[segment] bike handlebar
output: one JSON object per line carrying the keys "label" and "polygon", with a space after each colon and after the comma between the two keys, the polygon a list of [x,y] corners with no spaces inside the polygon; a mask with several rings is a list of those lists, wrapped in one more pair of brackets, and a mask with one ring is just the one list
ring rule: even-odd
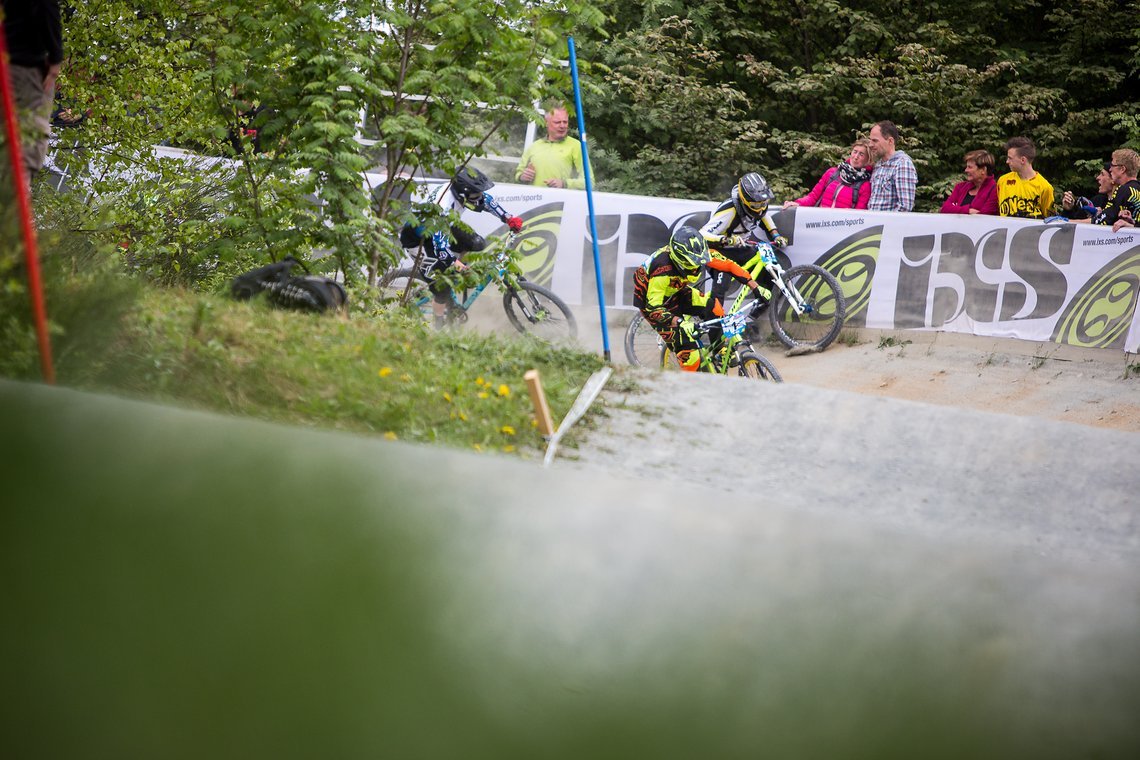
{"label": "bike handlebar", "polygon": [[740,309],[724,316],[697,323],[697,328],[702,331],[706,331],[718,325],[730,326],[738,321],[741,325],[751,315],[758,305],[758,301],[751,299]]}

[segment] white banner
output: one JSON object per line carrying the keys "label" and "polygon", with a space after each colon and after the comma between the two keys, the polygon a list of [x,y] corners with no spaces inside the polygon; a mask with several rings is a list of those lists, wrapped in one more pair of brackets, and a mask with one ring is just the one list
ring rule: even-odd
{"label": "white banner", "polygon": [[[1053,223],[998,217],[799,208],[774,212],[773,219],[792,243],[786,250],[793,263],[817,263],[837,275],[850,304],[848,324],[891,329],[930,329],[1135,351],[1140,344],[1136,304],[1140,290],[1140,233],[1085,224]],[[525,218],[522,267],[531,279],[550,286],[571,305],[596,308],[597,298],[585,192],[499,184],[491,192],[509,212]],[[608,310],[631,310],[632,272],[649,254],[666,243],[672,231],[683,224],[701,227],[717,204],[712,202],[594,193],[603,288]],[[483,235],[502,233],[503,225],[491,215],[466,212],[463,220]]]}

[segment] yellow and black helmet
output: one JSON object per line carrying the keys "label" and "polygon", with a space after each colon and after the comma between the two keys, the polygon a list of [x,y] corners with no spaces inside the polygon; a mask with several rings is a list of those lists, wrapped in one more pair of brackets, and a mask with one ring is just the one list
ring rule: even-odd
{"label": "yellow and black helmet", "polygon": [[737,186],[737,195],[741,208],[750,215],[757,218],[761,217],[766,213],[769,203],[775,197],[764,177],[757,172],[750,172],[741,177]]}
{"label": "yellow and black helmet", "polygon": [[693,273],[709,262],[709,250],[705,238],[694,228],[690,226],[682,226],[673,233],[669,245],[669,257],[673,264],[681,271],[685,273]]}

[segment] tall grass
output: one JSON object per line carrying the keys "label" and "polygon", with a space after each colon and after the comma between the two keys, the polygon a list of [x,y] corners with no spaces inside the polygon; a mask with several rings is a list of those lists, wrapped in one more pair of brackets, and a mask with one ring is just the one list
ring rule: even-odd
{"label": "tall grass", "polygon": [[283,422],[382,435],[389,438],[513,452],[533,452],[543,445],[522,375],[530,368],[539,368],[554,415],[565,414],[584,380],[601,365],[601,358],[578,351],[552,347],[527,336],[486,335],[471,331],[437,332],[415,319],[397,313],[378,317],[337,317],[276,310],[261,302],[238,303],[216,296],[152,289],[141,300],[136,314],[125,323],[113,352],[115,360],[82,381],[84,386]]}
{"label": "tall grass", "polygon": [[[537,367],[556,421],[567,411],[584,380],[601,365],[600,357],[565,348],[554,348],[527,336],[481,334],[472,330],[438,332],[402,313],[332,316],[276,310],[261,302],[237,303],[224,296],[150,287],[120,272],[113,252],[97,250],[83,238],[53,239],[50,232],[44,238],[42,262],[57,378],[61,385],[301,425],[379,435],[406,441],[439,442],[453,446],[531,455],[543,448],[522,374]],[[5,286],[0,292],[0,377],[39,379],[39,363],[20,248],[6,245],[0,271]]]}

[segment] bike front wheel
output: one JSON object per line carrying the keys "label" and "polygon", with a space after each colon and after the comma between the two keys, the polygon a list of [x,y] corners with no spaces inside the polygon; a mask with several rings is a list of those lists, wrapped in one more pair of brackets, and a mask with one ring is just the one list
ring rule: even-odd
{"label": "bike front wheel", "polygon": [[774,301],[769,307],[769,319],[773,332],[782,343],[790,349],[803,348],[819,351],[824,349],[835,340],[843,326],[846,314],[846,302],[840,286],[833,275],[818,265],[799,265],[784,272],[784,281],[789,288],[801,296],[805,304],[804,313],[798,314],[786,296],[778,287],[774,288]]}
{"label": "bike front wheel", "polygon": [[777,383],[783,383],[782,377],[773,364],[767,358],[752,351],[743,351],[740,356],[739,375],[745,377],[756,380],[765,380]]}
{"label": "bike front wheel", "polygon": [[530,333],[548,342],[555,343],[571,343],[577,338],[577,328],[575,319],[569,307],[561,299],[548,289],[521,279],[516,286],[505,288],[504,293],[503,304],[507,317],[513,327],[520,332]]}
{"label": "bike front wheel", "polygon": [[624,346],[627,359],[632,366],[652,366],[655,360],[659,358],[663,344],[657,331],[638,313],[633,318],[625,334]]}

